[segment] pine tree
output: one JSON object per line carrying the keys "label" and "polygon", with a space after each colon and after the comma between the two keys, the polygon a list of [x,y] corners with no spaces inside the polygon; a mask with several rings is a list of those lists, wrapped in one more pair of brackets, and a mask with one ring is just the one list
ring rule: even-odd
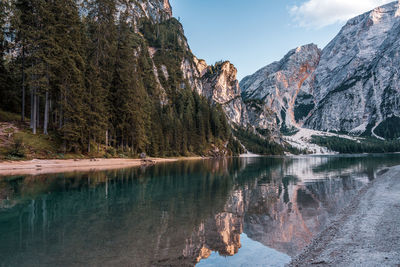
{"label": "pine tree", "polygon": [[1,99],[4,99],[8,96],[4,94],[7,90],[7,86],[8,74],[6,69],[4,60],[5,52],[5,22],[6,6],[4,1],[0,2],[0,95]]}
{"label": "pine tree", "polygon": [[88,125],[86,116],[87,110],[84,97],[85,91],[84,75],[85,73],[85,59],[84,29],[81,23],[77,6],[73,0],[58,0],[58,6],[55,6],[55,10],[63,10],[57,20],[55,41],[58,45],[60,53],[57,57],[56,73],[58,88],[58,100],[60,123],[62,136],[65,144],[65,150],[80,151],[86,143],[85,138]]}
{"label": "pine tree", "polygon": [[117,140],[121,143],[128,143],[134,153],[143,152],[148,144],[147,130],[147,126],[149,119],[149,100],[145,89],[137,72],[137,59],[133,56],[139,45],[136,40],[132,27],[127,21],[127,14],[122,14],[120,20],[118,27],[118,39],[117,52],[114,76],[111,92],[112,98],[111,104],[112,108],[112,123],[117,133]]}
{"label": "pine tree", "polygon": [[88,129],[88,150],[90,153],[90,143],[93,138],[97,142],[101,142],[105,141],[106,133],[108,127],[110,107],[108,105],[109,92],[113,78],[113,68],[115,60],[116,38],[115,18],[116,8],[116,2],[112,0],[88,0],[84,2],[87,10],[87,15],[85,22],[87,25],[88,38],[87,57],[87,70],[86,75],[87,99],[88,109],[87,113]]}
{"label": "pine tree", "polygon": [[[181,70],[181,63],[183,59],[192,57],[190,52],[178,41],[184,37],[180,23],[175,18],[156,25],[145,19],[139,21],[139,25],[131,25],[132,15],[116,9],[117,2],[113,0],[85,0],[82,5],[76,0],[13,0],[11,25],[12,51],[9,55],[14,56],[10,62],[4,62],[4,34],[0,38],[0,48],[1,60],[0,65],[1,107],[15,107],[20,112],[22,121],[30,106],[31,125],[33,132],[37,133],[37,127],[42,127],[45,134],[52,130],[57,132],[63,141],[63,151],[91,151],[91,144],[99,144],[111,145],[136,154],[145,151],[151,155],[158,156],[186,155],[190,153],[202,153],[210,142],[221,144],[221,141],[233,140],[224,114],[221,107],[212,105],[203,97],[194,92],[185,79]],[[159,75],[161,87],[154,74],[154,66],[159,72],[162,64],[168,69],[168,78]],[[0,4],[0,32],[4,32],[4,0]],[[5,104],[4,99],[14,99],[18,95],[21,103]],[[148,52],[149,46],[158,48],[158,52],[151,58]],[[25,92],[30,96],[30,101],[25,103]],[[136,33],[134,29],[139,29],[141,33]]]}

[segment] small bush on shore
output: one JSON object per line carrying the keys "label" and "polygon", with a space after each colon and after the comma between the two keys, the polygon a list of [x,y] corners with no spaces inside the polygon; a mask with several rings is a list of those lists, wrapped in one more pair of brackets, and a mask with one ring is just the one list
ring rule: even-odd
{"label": "small bush on shore", "polygon": [[25,156],[25,148],[24,141],[22,137],[18,137],[14,139],[14,142],[11,149],[8,154],[8,157],[11,158],[24,158]]}

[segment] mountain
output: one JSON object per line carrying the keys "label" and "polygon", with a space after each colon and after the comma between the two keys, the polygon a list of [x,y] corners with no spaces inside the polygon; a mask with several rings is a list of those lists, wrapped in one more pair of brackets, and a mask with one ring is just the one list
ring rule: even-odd
{"label": "mountain", "polygon": [[201,74],[202,90],[201,94],[211,101],[212,103],[221,105],[225,112],[229,121],[238,126],[245,126],[248,124],[246,111],[242,101],[241,92],[237,78],[237,69],[228,61],[217,62],[215,65],[211,66],[204,65],[206,61],[199,61],[198,66],[199,71]]}
{"label": "mountain", "polygon": [[117,8],[119,14],[117,15],[123,14],[127,11],[130,15],[133,23],[133,25],[137,25],[140,19],[144,18],[148,19],[154,23],[160,23],[167,20],[172,18],[173,14],[172,13],[172,8],[168,0],[134,0],[130,4],[126,4],[123,2],[116,2]]}
{"label": "mountain", "polygon": [[252,124],[260,128],[267,128],[271,123],[271,116],[265,116],[261,114],[267,110],[275,115],[273,119],[277,127],[283,130],[299,126],[307,113],[314,107],[312,92],[306,88],[302,88],[304,81],[310,77],[317,67],[320,59],[321,51],[316,45],[310,44],[290,51],[282,60],[273,63],[263,68],[252,75],[245,77],[240,83],[243,98],[248,107],[249,115],[252,119]]}
{"label": "mountain", "polygon": [[378,135],[385,137],[400,137],[400,132],[385,133],[385,125],[389,125],[398,121],[400,116],[400,95],[399,76],[400,56],[399,52],[400,42],[400,17],[399,2],[394,2],[375,9],[348,21],[337,36],[323,49],[320,62],[313,75],[313,79],[304,85],[314,92],[316,107],[305,123],[305,127],[327,131],[337,131],[357,134]]}
{"label": "mountain", "polygon": [[[283,132],[292,131],[303,127],[323,131],[343,132],[349,134],[373,136],[392,139],[400,137],[400,83],[399,79],[400,53],[400,2],[393,2],[356,17],[348,21],[338,34],[322,51],[312,44],[300,47],[289,52],[281,61],[273,63],[263,68],[252,75],[245,77],[240,83],[243,98],[249,111],[248,116],[258,118],[262,124],[264,118],[259,112],[263,110],[270,110],[278,126]],[[258,108],[251,110],[254,103],[258,103]],[[250,120],[257,127],[261,123]]]}
{"label": "mountain", "polygon": [[[128,2],[112,0],[88,0],[76,2],[65,0],[52,1],[41,4],[31,0],[20,0],[14,5],[0,6],[0,28],[2,32],[0,40],[0,77],[0,110],[21,114],[22,120],[29,116],[33,136],[43,132],[50,149],[43,150],[43,157],[68,153],[87,154],[99,156],[136,156],[142,152],[155,156],[201,155],[220,156],[239,154],[246,148],[253,152],[263,154],[280,154],[290,150],[295,142],[282,138],[282,134],[290,135],[303,128],[325,131],[332,131],[394,139],[400,137],[399,72],[400,18],[399,3],[395,2],[375,9],[349,21],[334,40],[321,51],[314,43],[291,50],[282,60],[273,63],[246,77],[239,83],[235,66],[227,60],[210,65],[193,54],[187,41],[182,24],[172,16],[172,8],[168,0],[137,0]],[[22,155],[37,150],[29,148],[22,152],[7,146],[5,156]],[[13,140],[18,150],[24,150],[24,140]],[[306,135],[311,138],[313,131],[309,130]],[[29,126],[20,124],[22,131]]]}
{"label": "mountain", "polygon": [[[29,116],[33,139],[42,138],[51,149],[41,149],[42,157],[68,153],[83,154],[102,157],[128,156],[135,157],[144,152],[152,156],[200,155],[219,156],[235,155],[243,152],[243,148],[233,136],[224,109],[234,122],[240,123],[234,109],[242,106],[240,102],[235,102],[234,98],[241,97],[234,67],[229,65],[222,66],[220,78],[227,76],[228,82],[224,83],[219,78],[208,73],[210,67],[203,61],[196,58],[191,51],[180,22],[172,16],[172,9],[168,0],[136,0],[132,1],[98,0],[73,1],[61,0],[40,3],[32,0],[20,0],[14,5],[0,6],[0,10],[8,9],[0,15],[1,36],[14,36],[5,40],[0,39],[0,68],[5,69],[0,78],[0,110],[16,113]],[[12,147],[5,147],[5,156],[38,157],[38,152],[24,145],[25,140],[14,141],[16,147],[19,143],[17,154]],[[28,132],[26,123],[22,123],[19,128]]]}

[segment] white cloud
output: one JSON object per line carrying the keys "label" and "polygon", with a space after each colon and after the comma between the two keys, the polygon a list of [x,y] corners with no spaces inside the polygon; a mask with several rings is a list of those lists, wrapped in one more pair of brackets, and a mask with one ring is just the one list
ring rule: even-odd
{"label": "white cloud", "polygon": [[291,16],[298,26],[312,28],[321,28],[332,24],[344,22],[351,18],[366,12],[374,8],[387,3],[393,2],[393,0],[306,0],[304,3],[290,7],[289,11]]}

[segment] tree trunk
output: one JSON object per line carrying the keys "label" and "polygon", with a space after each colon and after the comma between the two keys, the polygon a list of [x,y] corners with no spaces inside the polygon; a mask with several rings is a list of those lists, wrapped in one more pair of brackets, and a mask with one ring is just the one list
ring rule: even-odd
{"label": "tree trunk", "polygon": [[48,128],[49,112],[49,100],[48,93],[49,95],[48,91],[46,91],[45,96],[45,105],[44,122],[44,134],[47,135],[48,135]]}
{"label": "tree trunk", "polygon": [[37,102],[36,89],[37,88],[33,89],[33,112],[32,110],[33,115],[32,122],[33,134],[36,134],[36,129],[37,125],[36,121],[37,117]]}
{"label": "tree trunk", "polygon": [[60,106],[59,119],[58,117],[59,121],[59,129],[60,131],[63,125],[62,121],[63,119],[63,108],[62,99],[62,95],[60,95]]}
{"label": "tree trunk", "polygon": [[36,92],[37,108],[36,107],[37,111],[36,121],[37,123],[36,128],[39,128],[40,126],[40,108],[39,110],[40,106],[40,99],[39,94],[38,96]]}
{"label": "tree trunk", "polygon": [[32,89],[30,90],[31,94],[31,98],[30,105],[31,103],[30,111],[31,109],[30,114],[30,128],[33,129],[34,115],[34,90]]}
{"label": "tree trunk", "polygon": [[90,132],[89,134],[88,141],[88,145],[87,152],[90,153],[91,152],[90,149],[90,140],[91,142],[90,136]]}
{"label": "tree trunk", "polygon": [[22,100],[21,117],[21,121],[24,122],[25,120],[25,50],[23,45],[22,52]]}
{"label": "tree trunk", "polygon": [[108,129],[106,132],[106,142],[105,143],[107,148],[108,146]]}

